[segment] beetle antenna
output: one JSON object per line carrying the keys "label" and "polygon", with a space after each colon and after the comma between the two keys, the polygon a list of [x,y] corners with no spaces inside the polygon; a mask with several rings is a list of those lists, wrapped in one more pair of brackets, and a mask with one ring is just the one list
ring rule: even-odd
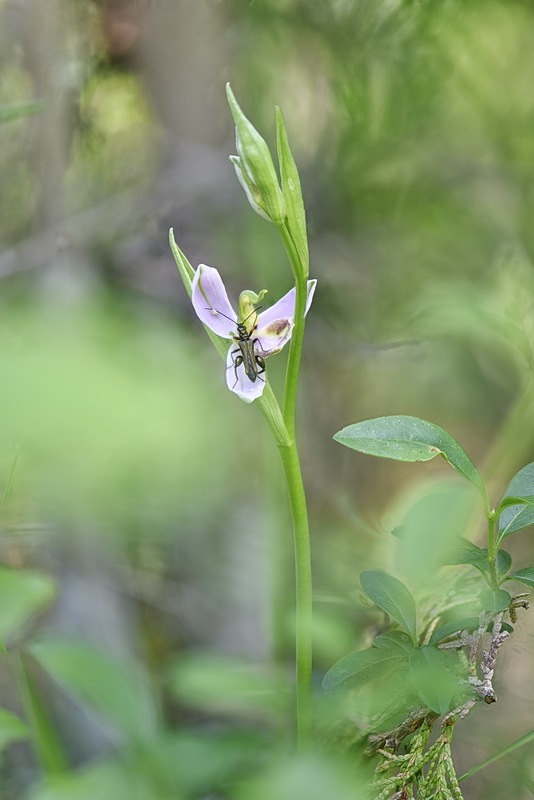
{"label": "beetle antenna", "polygon": [[234,320],[222,312],[218,311],[211,307],[206,307],[205,310],[209,310],[215,313],[224,317],[230,321],[234,322],[236,324],[243,324],[255,313],[262,308],[262,306],[259,306],[251,312],[243,321],[242,323],[238,323]]}
{"label": "beetle antenna", "polygon": [[258,312],[258,311],[264,307],[260,306],[256,307],[258,308],[253,309],[253,311],[245,318],[241,324],[244,324],[253,314]]}
{"label": "beetle antenna", "polygon": [[235,324],[237,324],[235,320],[231,318],[222,312],[218,311],[215,309],[211,307],[206,307],[205,311],[206,310],[209,310],[215,313],[224,317]]}

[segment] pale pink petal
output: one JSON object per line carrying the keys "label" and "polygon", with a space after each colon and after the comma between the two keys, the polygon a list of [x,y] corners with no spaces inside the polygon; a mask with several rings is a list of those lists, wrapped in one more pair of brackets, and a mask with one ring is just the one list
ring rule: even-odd
{"label": "pale pink petal", "polygon": [[[289,292],[273,305],[261,313],[258,320],[258,328],[263,328],[268,326],[276,320],[284,318],[293,318],[295,311],[295,299],[296,291],[293,287]],[[317,280],[309,280],[307,286],[308,292],[305,313],[307,313],[311,304],[315,291]]]}
{"label": "pale pink petal", "polygon": [[312,303],[317,284],[317,279],[311,279],[313,280],[308,280],[307,285],[307,297],[305,311],[305,315],[307,314]]}
{"label": "pale pink petal", "polygon": [[232,345],[229,349],[226,362],[226,379],[228,388],[239,396],[245,402],[250,403],[262,395],[265,385],[265,375],[257,376],[254,382],[249,379],[245,372],[243,363],[236,367],[235,360],[240,354],[239,349]]}
{"label": "pale pink petal", "polygon": [[222,337],[230,338],[236,333],[237,317],[230,303],[223,283],[219,273],[216,269],[200,263],[195,273],[192,283],[192,303],[199,319],[212,331]]}
{"label": "pale pink petal", "polygon": [[[279,352],[290,339],[294,323],[295,297],[296,291],[294,287],[276,303],[258,316],[258,325],[252,336],[258,340],[256,348],[263,358]],[[312,301],[317,281],[312,279],[308,284],[308,293],[305,313],[307,313]]]}

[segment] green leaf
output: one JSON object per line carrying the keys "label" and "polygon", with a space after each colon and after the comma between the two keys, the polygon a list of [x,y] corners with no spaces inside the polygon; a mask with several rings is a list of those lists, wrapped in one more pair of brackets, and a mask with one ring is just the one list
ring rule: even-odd
{"label": "green leaf", "polygon": [[404,584],[396,578],[381,570],[370,570],[362,573],[360,579],[363,590],[372,602],[384,611],[414,638],[416,630],[416,615],[414,598]]}
{"label": "green leaf", "polygon": [[0,751],[12,742],[27,738],[30,735],[27,727],[18,717],[4,709],[0,709]]}
{"label": "green leaf", "polygon": [[406,653],[413,651],[414,647],[413,641],[406,633],[399,631],[388,631],[376,636],[373,641],[373,645],[381,649],[386,648],[400,650]]}
{"label": "green leaf", "polygon": [[149,798],[155,800],[161,796],[151,783],[148,773],[148,765],[145,765],[145,774],[142,770],[142,762],[119,763],[114,761],[101,761],[73,773],[47,780],[42,785],[32,788],[28,800],[145,800]]}
{"label": "green leaf", "polygon": [[276,112],[277,140],[277,147],[280,170],[282,191],[284,198],[288,225],[291,236],[298,253],[303,272],[303,277],[307,278],[309,271],[309,256],[305,212],[298,170],[289,143],[283,115],[278,106]]}
{"label": "green leaf", "polygon": [[478,499],[472,486],[449,478],[445,481],[439,481],[429,486],[419,487],[407,505],[405,497],[402,501],[402,526],[397,535],[399,541],[397,564],[403,577],[407,578],[411,586],[418,588],[426,587],[434,582],[437,570],[454,560],[459,548],[460,536],[469,526]]}
{"label": "green leaf", "polygon": [[524,584],[530,588],[534,588],[534,567],[528,567],[513,572],[508,576],[508,580],[512,579]]}
{"label": "green leaf", "polygon": [[496,559],[496,570],[498,579],[501,580],[506,576],[510,569],[512,563],[512,559],[511,555],[507,551],[500,549],[497,554]]}
{"label": "green leaf", "polygon": [[42,687],[37,679],[36,671],[27,652],[20,651],[14,655],[18,666],[19,689],[25,716],[31,729],[33,748],[43,774],[48,776],[60,774],[68,771],[68,762],[48,709],[44,704]]}
{"label": "green leaf", "polygon": [[489,569],[487,557],[487,549],[481,548],[477,546],[468,540],[462,537],[457,537],[451,554],[447,562],[449,565],[457,565],[464,564],[473,566],[483,572]]}
{"label": "green leaf", "polygon": [[440,455],[463,477],[475,486],[481,495],[486,509],[488,508],[486,492],[482,479],[471,459],[454,439],[439,426],[416,417],[408,416],[388,416],[360,422],[346,427],[333,437],[336,441],[362,453],[406,462],[427,461]]}
{"label": "green leaf", "polygon": [[120,663],[101,651],[87,644],[60,638],[48,638],[33,642],[27,650],[52,678],[80,699],[109,719],[119,728],[133,739],[142,739],[152,735],[157,727],[157,714],[153,699],[145,682],[126,665]]}
{"label": "green leaf", "polygon": [[509,496],[503,499],[498,507],[497,512],[498,513],[502,510],[511,506],[517,505],[521,505],[534,506],[534,495],[522,497]]}
{"label": "green leaf", "polygon": [[413,686],[422,702],[436,713],[441,714],[447,713],[453,707],[453,700],[458,691],[458,680],[453,668],[458,663],[456,654],[440,650],[430,645],[424,645],[413,653],[410,657],[409,683]]}
{"label": "green leaf", "polygon": [[34,115],[43,111],[45,107],[45,103],[43,101],[35,100],[32,101],[10,104],[0,106],[0,123],[4,123],[30,115]]}
{"label": "green leaf", "polygon": [[504,611],[509,608],[512,601],[511,595],[506,591],[501,589],[495,590],[487,589],[479,593],[479,597],[482,607],[485,611],[496,612]]}
{"label": "green leaf", "polygon": [[53,598],[55,589],[54,580],[44,574],[27,570],[12,569],[0,565],[0,637],[4,640],[16,633],[29,621],[31,617],[44,609]]}
{"label": "green leaf", "polygon": [[480,623],[478,617],[465,617],[445,623],[434,630],[429,641],[429,645],[434,645],[456,633],[463,631],[475,631]]}
{"label": "green leaf", "polygon": [[483,549],[462,537],[457,537],[448,563],[452,565],[466,564],[467,565],[478,566],[487,562],[487,549]]}
{"label": "green leaf", "polygon": [[[459,540],[455,546],[452,554],[447,563],[452,564],[463,564],[470,565],[474,567],[484,574],[488,574],[490,570],[487,548],[481,548],[458,536]],[[511,566],[512,560],[511,556],[507,551],[500,549],[497,554],[496,559],[497,578],[501,579],[507,574]]]}
{"label": "green leaf", "polygon": [[348,654],[335,663],[325,675],[322,682],[323,690],[327,693],[356,689],[371,681],[381,677],[395,669],[401,668],[406,662],[406,656],[395,649],[383,648],[374,648]]}
{"label": "green leaf", "polygon": [[[534,496],[534,461],[521,469],[511,480],[505,492],[497,513],[501,510],[498,526],[500,539],[505,537],[534,523],[534,506],[530,502]],[[521,498],[522,502],[516,505],[507,505],[506,501],[510,498]]]}
{"label": "green leaf", "polygon": [[285,676],[271,667],[209,652],[190,653],[172,660],[168,674],[168,684],[171,691],[181,702],[193,707],[202,709],[209,713],[239,714],[248,713],[255,715],[261,714],[270,717],[279,713],[287,713],[287,705],[291,692]]}
{"label": "green leaf", "polygon": [[[500,631],[506,631],[511,634],[514,632],[513,626],[505,622],[501,621],[500,626]],[[494,625],[494,621],[490,621],[486,628],[486,633],[492,633]]]}
{"label": "green leaf", "polygon": [[[291,758],[266,758],[261,770],[247,770],[251,774],[231,783],[237,785],[231,796],[233,800],[329,800],[363,800],[370,797],[359,763],[345,764],[339,756],[336,760],[333,754],[316,750],[292,754]],[[359,746],[354,743],[354,751]],[[220,791],[216,796],[221,797]]]}

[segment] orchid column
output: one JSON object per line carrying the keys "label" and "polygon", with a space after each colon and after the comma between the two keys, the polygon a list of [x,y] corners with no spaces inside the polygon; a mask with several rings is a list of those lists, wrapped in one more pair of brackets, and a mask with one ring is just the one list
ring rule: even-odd
{"label": "orchid column", "polygon": [[[243,290],[239,298],[236,312],[229,300],[220,275],[214,268],[202,264],[195,271],[176,244],[171,228],[170,244],[183,281],[197,313],[219,353],[226,361],[226,383],[245,402],[256,402],[264,416],[280,451],[287,485],[293,526],[296,584],[296,726],[298,743],[302,743],[309,735],[311,720],[311,677],[312,655],[311,635],[312,601],[311,561],[307,507],[296,440],[296,402],[306,314],[312,301],[316,280],[308,280],[309,260],[304,208],[297,168],[290,149],[282,113],[276,109],[277,145],[280,174],[279,180],[267,144],[244,115],[227,84],[227,96],[235,123],[237,155],[230,157],[239,180],[253,209],[263,218],[275,224],[283,241],[292,270],[295,285],[284,297],[261,313],[255,308],[267,291]],[[282,410],[268,381],[265,360],[281,350],[288,341],[290,345]]]}

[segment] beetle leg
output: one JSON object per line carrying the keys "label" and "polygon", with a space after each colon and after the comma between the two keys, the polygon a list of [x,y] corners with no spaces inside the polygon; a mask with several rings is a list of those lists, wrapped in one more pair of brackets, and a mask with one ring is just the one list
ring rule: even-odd
{"label": "beetle leg", "polygon": [[255,354],[255,358],[256,364],[260,366],[261,368],[257,373],[258,376],[262,374],[266,371],[265,361],[263,357]]}
{"label": "beetle leg", "polygon": [[234,360],[234,371],[236,380],[232,388],[235,388],[238,382],[239,378],[237,372],[238,367],[242,365],[244,362],[243,356],[242,355],[238,355]]}

